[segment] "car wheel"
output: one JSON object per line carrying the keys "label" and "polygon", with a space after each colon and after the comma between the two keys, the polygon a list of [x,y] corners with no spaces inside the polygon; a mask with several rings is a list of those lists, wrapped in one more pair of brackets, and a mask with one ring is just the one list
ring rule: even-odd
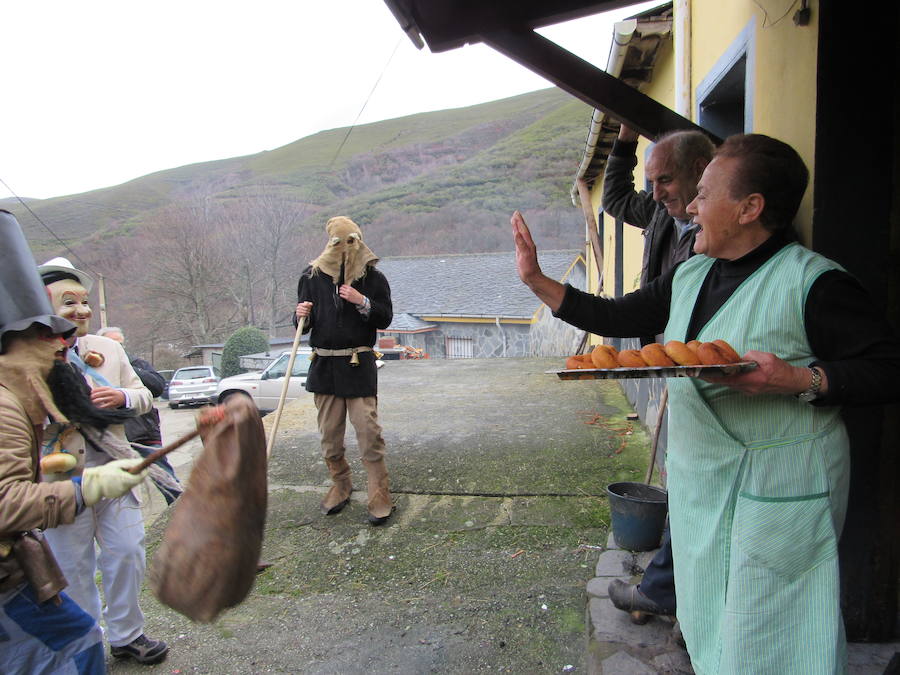
{"label": "car wheel", "polygon": [[175,403],[170,401],[169,404],[170,409],[177,409],[179,406],[179,404]]}

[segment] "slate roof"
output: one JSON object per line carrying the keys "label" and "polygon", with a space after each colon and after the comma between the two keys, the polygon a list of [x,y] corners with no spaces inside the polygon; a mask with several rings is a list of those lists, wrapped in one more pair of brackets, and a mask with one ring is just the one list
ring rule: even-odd
{"label": "slate roof", "polygon": [[[395,315],[408,314],[419,316],[514,318],[530,319],[542,303],[518,278],[514,251],[495,253],[435,255],[383,258],[376,267],[387,277],[390,284]],[[539,251],[539,262],[546,275],[560,281],[581,252],[577,250]]]}
{"label": "slate roof", "polygon": [[409,333],[418,332],[427,332],[437,328],[436,324],[425,322],[407,313],[395,313],[392,321],[388,328],[381,332],[405,332]]}

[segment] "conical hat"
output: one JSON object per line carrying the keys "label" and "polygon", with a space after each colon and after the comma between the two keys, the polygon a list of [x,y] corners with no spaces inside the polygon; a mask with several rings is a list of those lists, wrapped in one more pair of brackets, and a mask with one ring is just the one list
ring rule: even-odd
{"label": "conical hat", "polygon": [[54,314],[47,292],[35,266],[34,260],[19,224],[13,215],[6,211],[0,210],[0,341],[6,332],[24,330],[36,323],[48,327],[53,333],[68,336],[75,330],[74,324]]}

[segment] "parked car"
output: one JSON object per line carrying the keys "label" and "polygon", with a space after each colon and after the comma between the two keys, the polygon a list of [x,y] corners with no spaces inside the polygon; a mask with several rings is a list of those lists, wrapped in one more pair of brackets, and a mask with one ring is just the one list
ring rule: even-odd
{"label": "parked car", "polygon": [[173,376],[168,386],[169,407],[175,409],[182,405],[201,404],[208,404],[217,402],[217,387],[221,378],[218,369],[211,366],[191,366],[178,369]]}
{"label": "parked car", "polygon": [[[280,397],[290,355],[289,351],[283,353],[262,371],[246,373],[224,378],[218,383],[216,400],[220,403],[229,397],[235,395],[242,395],[250,397],[261,412],[270,412],[276,408]],[[296,355],[286,398],[286,403],[302,395],[310,363],[311,348],[302,348]]]}
{"label": "parked car", "polygon": [[[217,397],[219,404],[232,395],[242,395],[250,397],[262,413],[270,412],[276,409],[284,384],[290,352],[286,351],[262,371],[242,374],[224,378],[219,382]],[[289,402],[303,395],[305,391],[304,387],[310,364],[310,356],[313,351],[309,348],[301,348],[296,355],[285,401]],[[379,369],[384,365],[383,361],[377,360],[376,364]]]}
{"label": "parked car", "polygon": [[165,380],[166,384],[160,397],[163,401],[168,399],[168,394],[169,384],[173,377],[175,371],[170,369],[166,370],[161,370],[157,371]]}

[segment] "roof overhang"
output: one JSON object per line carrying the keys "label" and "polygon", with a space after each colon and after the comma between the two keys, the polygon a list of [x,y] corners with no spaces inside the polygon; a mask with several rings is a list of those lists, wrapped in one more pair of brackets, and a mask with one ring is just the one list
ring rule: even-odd
{"label": "roof overhang", "polygon": [[671,130],[684,129],[702,129],[689,120],[645,95],[614,76],[589,63],[535,32],[536,28],[636,4],[619,0],[595,1],[579,0],[440,0],[384,0],[402,27],[419,49],[426,43],[431,51],[439,52],[474,43],[484,43],[543,77],[557,86],[651,139]]}

